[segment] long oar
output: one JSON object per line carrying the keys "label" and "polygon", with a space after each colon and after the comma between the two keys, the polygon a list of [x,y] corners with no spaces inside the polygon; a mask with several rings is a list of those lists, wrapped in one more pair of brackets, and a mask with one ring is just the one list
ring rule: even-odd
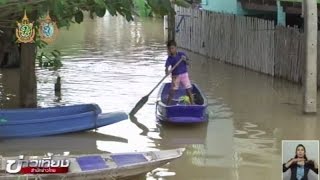
{"label": "long oar", "polygon": [[165,79],[166,78],[170,75],[175,68],[183,61],[183,58],[181,58],[171,69],[168,74],[164,76],[156,86],[145,96],[141,99],[140,100],[131,111],[129,114],[132,116],[136,114],[145,104],[148,100],[149,97],[152,93]]}

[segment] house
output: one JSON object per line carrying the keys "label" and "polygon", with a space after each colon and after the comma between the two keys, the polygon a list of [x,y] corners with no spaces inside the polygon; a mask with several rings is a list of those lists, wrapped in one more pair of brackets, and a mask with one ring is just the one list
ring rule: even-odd
{"label": "house", "polygon": [[236,0],[202,0],[201,5],[204,10],[216,12],[220,12],[233,14],[242,15],[243,13],[243,9],[241,8],[241,4]]}
{"label": "house", "polygon": [[[259,17],[259,18],[275,20],[277,25],[290,26],[303,26],[302,12],[303,14],[302,7],[302,0],[202,0],[201,4],[203,9],[206,10],[216,12],[229,13],[237,15],[252,16]],[[317,0],[319,10],[319,6],[320,0]]]}

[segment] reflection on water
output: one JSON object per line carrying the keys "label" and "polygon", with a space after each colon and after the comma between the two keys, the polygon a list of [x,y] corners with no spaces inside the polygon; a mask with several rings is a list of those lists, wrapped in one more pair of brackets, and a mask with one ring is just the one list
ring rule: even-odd
{"label": "reflection on water", "polygon": [[18,107],[16,106],[20,104],[19,97],[19,89],[18,91],[19,83],[19,70],[17,69],[2,69],[1,72],[0,80],[1,82],[0,86],[1,90],[0,108],[13,108]]}
{"label": "reflection on water", "polygon": [[[20,154],[41,155],[45,152],[61,153],[65,151],[70,151],[74,153],[86,153],[101,152],[97,147],[97,141],[106,142],[111,142],[128,143],[128,140],[124,138],[116,137],[117,136],[99,134],[94,132],[86,132],[82,133],[73,133],[65,135],[52,136],[44,137],[26,138],[18,139],[9,139],[1,141],[0,152],[2,152],[2,155],[13,156],[18,153]],[[31,153],[30,150],[34,150]]]}
{"label": "reflection on water", "polygon": [[[191,73],[191,79],[199,85],[208,97],[210,116],[209,123],[195,126],[174,126],[159,124],[155,121],[155,108],[156,92],[151,96],[148,103],[138,113],[136,117],[113,125],[100,128],[95,132],[31,139],[17,140],[0,140],[0,152],[6,154],[57,152],[69,151],[73,153],[142,151],[186,147],[186,154],[178,160],[137,179],[175,179],[179,180],[220,179],[228,180],[233,179],[258,180],[265,179],[280,179],[280,151],[281,139],[319,139],[319,117],[311,116],[305,116],[301,114],[302,94],[301,88],[292,84],[239,68],[222,64],[188,52],[192,60]],[[162,19],[138,19],[134,22],[127,22],[121,17],[106,16],[93,20],[87,20],[81,25],[74,24],[69,31],[62,31],[57,41],[49,48],[62,50],[63,56],[63,67],[57,71],[37,70],[38,84],[38,105],[43,106],[49,106],[80,103],[96,103],[100,105],[104,112],[122,110],[129,112],[138,100],[149,92],[164,74],[164,60],[166,56]],[[1,93],[1,106],[6,107],[13,107],[17,102],[18,71],[12,70],[2,70],[0,81]],[[56,96],[54,92],[54,85],[57,75],[61,76],[62,86],[60,97]]]}

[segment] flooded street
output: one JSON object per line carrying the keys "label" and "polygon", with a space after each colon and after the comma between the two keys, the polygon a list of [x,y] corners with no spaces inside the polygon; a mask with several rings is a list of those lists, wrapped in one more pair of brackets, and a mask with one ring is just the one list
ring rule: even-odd
{"label": "flooded street", "polygon": [[[61,153],[68,150],[72,153],[119,152],[154,150],[182,147],[186,147],[186,152],[181,158],[159,169],[155,172],[138,179],[159,180],[169,179],[182,180],[258,180],[281,179],[281,139],[320,139],[320,116],[306,116],[302,114],[302,88],[294,84],[240,68],[220,63],[192,53],[187,51],[192,61],[190,72],[192,81],[198,84],[208,98],[210,117],[208,124],[192,126],[165,126],[155,122],[155,103],[157,92],[153,93],[148,102],[136,115],[137,119],[132,119],[98,129],[97,132],[90,132],[48,137],[28,139],[0,140],[0,151],[2,155],[35,154],[43,154],[47,152]],[[134,22],[128,22],[122,17],[105,16],[94,20],[87,20],[80,25],[76,24],[70,27],[70,31],[62,31],[57,40],[50,48],[60,50],[63,55],[63,67],[57,71],[52,71],[41,69],[37,69],[38,87],[38,106],[50,106],[81,103],[97,103],[104,112],[123,110],[128,113],[139,100],[151,90],[161,79],[164,75],[164,64],[166,57],[165,36],[163,30],[162,19],[138,19]],[[18,102],[18,71],[10,69],[1,70],[0,84],[2,86],[1,107],[13,107]],[[57,75],[61,75],[62,83],[61,95],[54,95],[54,85]],[[174,172],[175,176],[168,176],[169,172]]]}

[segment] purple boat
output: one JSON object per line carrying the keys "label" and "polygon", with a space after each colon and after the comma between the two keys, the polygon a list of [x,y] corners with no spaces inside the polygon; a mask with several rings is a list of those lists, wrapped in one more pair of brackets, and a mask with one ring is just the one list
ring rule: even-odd
{"label": "purple boat", "polygon": [[176,92],[172,105],[166,105],[166,102],[171,85],[171,83],[164,83],[161,87],[158,95],[158,99],[156,103],[156,115],[157,119],[163,122],[180,123],[196,123],[205,122],[208,120],[207,105],[207,100],[206,96],[202,93],[200,89],[196,84],[192,84],[193,88],[193,92],[195,104],[191,105],[185,102],[183,97],[187,95],[184,89],[180,89]]}

